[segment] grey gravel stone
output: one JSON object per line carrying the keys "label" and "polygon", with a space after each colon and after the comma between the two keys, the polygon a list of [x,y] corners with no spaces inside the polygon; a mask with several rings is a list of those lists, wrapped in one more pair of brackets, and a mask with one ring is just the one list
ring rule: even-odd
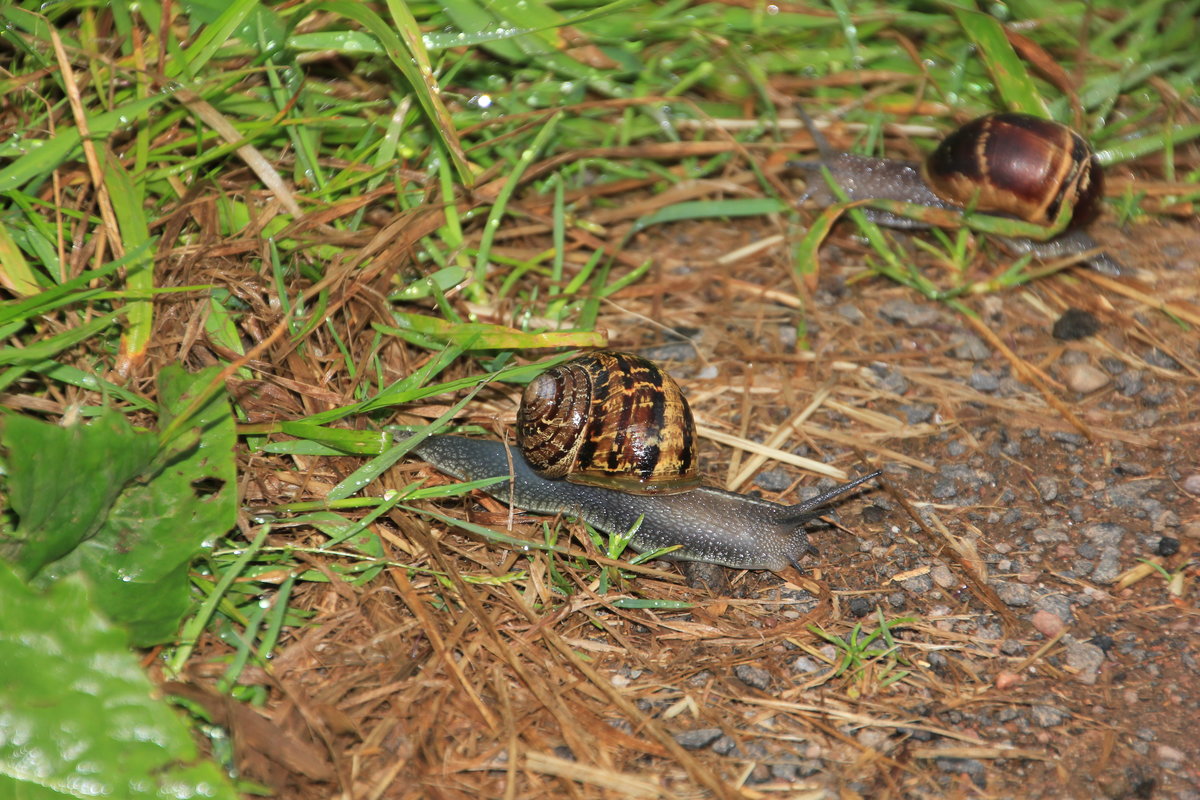
{"label": "grey gravel stone", "polygon": [[936,408],[930,404],[900,404],[897,408],[900,412],[904,414],[907,424],[914,425],[923,424],[929,422],[932,418]]}
{"label": "grey gravel stone", "polygon": [[1043,544],[1067,542],[1069,538],[1066,530],[1060,527],[1044,527],[1033,530],[1033,534],[1034,541]]}
{"label": "grey gravel stone", "polygon": [[786,782],[795,782],[801,778],[799,765],[792,763],[778,763],[770,765],[770,771],[772,778],[779,781]]}
{"label": "grey gravel stone", "polygon": [[1022,655],[1025,651],[1025,647],[1019,640],[1013,639],[1005,639],[1001,644],[999,649],[1001,653],[1007,656],[1014,657]]}
{"label": "grey gravel stone", "polygon": [[1126,428],[1131,430],[1146,429],[1157,427],[1161,419],[1161,413],[1154,409],[1148,408],[1139,411],[1132,416],[1126,419]]}
{"label": "grey gravel stone", "polygon": [[957,585],[958,582],[949,568],[943,564],[938,564],[931,569],[930,576],[934,584],[944,589],[950,588]]}
{"label": "grey gravel stone", "polygon": [[901,586],[906,590],[915,594],[924,594],[932,590],[933,586],[933,581],[931,575],[927,573],[909,578],[901,582]]}
{"label": "grey gravel stone", "polygon": [[935,483],[931,491],[931,496],[936,500],[945,500],[955,497],[958,493],[958,489],[956,481],[952,478],[940,477]]}
{"label": "grey gravel stone", "polygon": [[1080,681],[1089,685],[1095,684],[1099,676],[1099,671],[1103,664],[1105,657],[1102,649],[1093,644],[1081,642],[1072,639],[1066,642],[1066,662],[1069,667],[1078,671],[1076,677]]}
{"label": "grey gravel stone", "polygon": [[771,469],[762,472],[757,475],[754,480],[755,485],[769,492],[781,492],[787,489],[793,481],[792,475],[787,471],[783,469]]}
{"label": "grey gravel stone", "polygon": [[821,665],[809,656],[801,655],[796,658],[791,664],[791,669],[795,672],[809,674],[816,672],[822,669]]}
{"label": "grey gravel stone", "polygon": [[968,382],[971,388],[983,393],[991,393],[996,391],[1000,388],[1001,382],[999,377],[985,368],[977,367],[972,370]]}
{"label": "grey gravel stone", "polygon": [[696,347],[688,341],[670,343],[639,349],[639,354],[650,360],[676,362],[682,364],[687,364],[697,358]]}
{"label": "grey gravel stone", "polygon": [[748,686],[762,690],[766,690],[770,686],[771,680],[771,675],[767,670],[748,664],[739,664],[734,669],[734,673],[737,678]]}
{"label": "grey gravel stone", "polygon": [[713,727],[674,733],[673,737],[679,745],[688,750],[696,750],[704,748],[722,736],[722,729]]}
{"label": "grey gravel stone", "polygon": [[1035,485],[1040,496],[1043,502],[1051,502],[1057,498],[1059,490],[1057,480],[1050,476],[1044,476],[1036,479]]}
{"label": "grey gravel stone", "polygon": [[995,586],[997,594],[1006,605],[1013,607],[1028,607],[1032,601],[1032,593],[1029,586],[1018,582],[996,581]]}
{"label": "grey gravel stone", "polygon": [[1147,494],[1158,490],[1164,486],[1162,481],[1150,479],[1141,479],[1126,482],[1109,488],[1106,493],[1110,502],[1119,507],[1126,508],[1132,507],[1145,502]]}
{"label": "grey gravel stone", "polygon": [[722,735],[714,740],[711,746],[713,751],[721,755],[728,755],[740,753],[734,740],[730,736]]}
{"label": "grey gravel stone", "polygon": [[1091,573],[1091,579],[1098,584],[1106,585],[1114,583],[1121,573],[1120,562],[1120,551],[1115,547],[1103,547],[1099,559]]}
{"label": "grey gravel stone", "polygon": [[850,303],[845,303],[838,305],[835,309],[836,313],[838,314],[849,323],[857,325],[865,321],[866,317],[858,307]]}
{"label": "grey gravel stone", "polygon": [[1101,547],[1118,546],[1127,531],[1123,526],[1113,523],[1093,523],[1082,527],[1081,534],[1090,541]]}
{"label": "grey gravel stone", "polygon": [[990,349],[984,341],[974,334],[962,333],[954,336],[951,340],[952,349],[951,354],[955,359],[971,361],[983,361],[989,359],[992,354]]}
{"label": "grey gravel stone", "polygon": [[1044,611],[1052,614],[1068,626],[1074,623],[1074,616],[1070,599],[1060,593],[1049,593],[1036,598],[1034,602],[1034,608],[1039,611]]}
{"label": "grey gravel stone", "polygon": [[982,762],[976,759],[950,758],[939,758],[935,760],[936,766],[943,771],[953,774],[966,774],[977,787],[981,789],[986,788],[986,768]]}
{"label": "grey gravel stone", "polygon": [[1076,447],[1084,447],[1088,445],[1088,441],[1086,437],[1078,433],[1067,431],[1056,431],[1051,434],[1051,438],[1056,441],[1066,445],[1072,445]]}
{"label": "grey gravel stone", "polygon": [[1035,704],[1030,709],[1030,714],[1032,721],[1040,727],[1047,728],[1061,724],[1067,717],[1067,713],[1060,709],[1052,705],[1046,704]]}
{"label": "grey gravel stone", "polygon": [[1144,356],[1144,360],[1151,365],[1170,370],[1181,370],[1180,364],[1172,357],[1158,348],[1153,348]]}
{"label": "grey gravel stone", "polygon": [[911,327],[929,327],[941,319],[940,308],[927,304],[919,304],[903,298],[899,298],[887,302],[880,307],[879,312],[880,316],[891,323],[905,325]]}
{"label": "grey gravel stone", "polygon": [[1115,380],[1115,384],[1118,392],[1125,397],[1135,397],[1142,391],[1145,385],[1144,374],[1139,370],[1132,370],[1118,375]]}
{"label": "grey gravel stone", "polygon": [[900,370],[887,364],[876,362],[870,365],[871,370],[877,378],[877,386],[880,390],[897,395],[903,395],[909,390],[909,383]]}

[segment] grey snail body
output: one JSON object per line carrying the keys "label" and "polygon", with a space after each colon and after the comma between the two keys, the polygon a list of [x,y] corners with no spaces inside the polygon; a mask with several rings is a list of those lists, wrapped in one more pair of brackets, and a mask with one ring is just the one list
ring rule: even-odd
{"label": "grey snail body", "polygon": [[451,436],[430,436],[415,447],[414,452],[441,471],[464,481],[506,476],[510,477],[483,490],[500,500],[537,513],[574,515],[607,534],[623,534],[642,520],[629,545],[643,553],[678,545],[665,559],[711,563],[741,569],[778,571],[795,564],[811,548],[803,524],[819,515],[819,508],[881,473],[875,472],[793,506],[699,485],[694,424],[689,406],[673,379],[653,363],[630,353],[600,351],[579,356],[541,373],[526,387],[517,419],[518,448],[507,449],[502,443]]}
{"label": "grey snail body", "polygon": [[[1096,216],[1103,187],[1103,174],[1097,159],[1080,136],[1064,125],[1021,114],[993,114],[973,120],[948,136],[925,162],[869,157],[834,151],[801,109],[821,152],[821,161],[790,161],[788,166],[806,174],[806,198],[822,208],[838,201],[820,170],[824,165],[849,200],[893,200],[958,212],[971,203],[978,210],[1046,224],[1064,203],[1071,203],[1074,209],[1068,229],[1045,242],[1022,237],[998,237],[1015,251],[1049,259],[1095,251],[1084,262],[1105,274],[1122,274],[1123,266],[1104,251],[1084,227]],[[881,210],[866,208],[866,215],[876,223],[901,228],[925,228],[927,224]]]}
{"label": "grey snail body", "polygon": [[622,533],[631,529],[640,516],[644,520],[629,544],[640,553],[678,545],[682,547],[664,557],[673,560],[706,562],[739,569],[779,571],[797,563],[811,548],[803,525],[820,514],[821,507],[881,473],[871,473],[799,504],[786,505],[705,486],[680,493],[664,495],[636,495],[602,487],[544,478],[537,474],[516,447],[508,451],[502,443],[455,436],[429,436],[413,452],[442,472],[464,481],[510,475],[509,452],[512,458],[511,478],[483,490],[496,499],[536,513],[573,515],[605,533]]}

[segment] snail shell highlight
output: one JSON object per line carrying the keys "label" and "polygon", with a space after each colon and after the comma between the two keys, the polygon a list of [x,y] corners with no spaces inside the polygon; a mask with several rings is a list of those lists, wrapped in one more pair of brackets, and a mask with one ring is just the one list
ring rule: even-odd
{"label": "snail shell highlight", "polygon": [[700,483],[693,415],[676,382],[652,362],[630,353],[598,351],[575,358],[541,373],[525,389],[517,419],[517,440],[528,462],[542,477],[607,488],[634,494],[674,494],[694,488]]}

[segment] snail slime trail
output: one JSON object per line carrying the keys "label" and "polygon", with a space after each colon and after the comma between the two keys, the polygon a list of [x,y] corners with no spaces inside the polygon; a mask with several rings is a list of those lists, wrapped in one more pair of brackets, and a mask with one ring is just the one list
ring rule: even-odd
{"label": "snail slime trail", "polygon": [[[972,120],[947,136],[924,162],[868,157],[834,151],[803,109],[796,107],[820,150],[820,161],[790,161],[787,165],[803,173],[807,184],[804,197],[823,208],[839,201],[820,172],[824,165],[850,201],[888,200],[959,212],[967,209],[1042,225],[1054,224],[1061,213],[1071,213],[1067,230],[1045,241],[1024,237],[1000,236],[1001,240],[1018,253],[1030,252],[1042,259],[1062,258],[1100,249],[1098,243],[1084,228],[1098,216],[1104,183],[1102,167],[1084,138],[1071,128],[1053,121],[1018,113],[995,113]],[[925,228],[927,223],[878,209],[862,209],[875,223],[901,228]],[[1117,275],[1126,272],[1120,263],[1104,252],[1095,252],[1083,261],[1104,274]]]}
{"label": "snail slime trail", "polygon": [[[454,436],[430,436],[413,451],[442,472],[465,481],[508,475],[509,479],[482,490],[505,503],[511,498],[517,507],[537,513],[574,515],[607,534],[626,533],[641,517],[642,523],[629,544],[640,553],[679,545],[667,559],[704,562],[742,569],[782,570],[797,563],[810,549],[804,526],[834,500],[881,474],[878,470],[794,506],[699,485],[694,424],[688,404],[673,379],[652,362],[632,354],[602,350],[567,361],[535,378],[523,395],[518,417],[518,451],[513,451],[511,473],[507,449],[501,443]],[[560,398],[575,404],[587,414],[561,413],[544,422],[541,411],[557,412],[550,400]],[[543,460],[551,439],[573,453],[568,457]],[[587,446],[565,437],[562,429],[578,422]],[[613,475],[610,468],[625,469],[632,475]],[[611,425],[629,426],[618,434]]]}

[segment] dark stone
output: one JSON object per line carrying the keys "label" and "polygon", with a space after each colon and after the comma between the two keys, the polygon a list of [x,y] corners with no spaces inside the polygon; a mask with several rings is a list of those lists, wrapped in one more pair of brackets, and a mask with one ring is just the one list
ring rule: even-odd
{"label": "dark stone", "polygon": [[1082,339],[1095,334],[1100,328],[1100,323],[1094,315],[1081,309],[1069,308],[1055,322],[1052,329],[1052,334],[1055,338],[1066,341]]}

